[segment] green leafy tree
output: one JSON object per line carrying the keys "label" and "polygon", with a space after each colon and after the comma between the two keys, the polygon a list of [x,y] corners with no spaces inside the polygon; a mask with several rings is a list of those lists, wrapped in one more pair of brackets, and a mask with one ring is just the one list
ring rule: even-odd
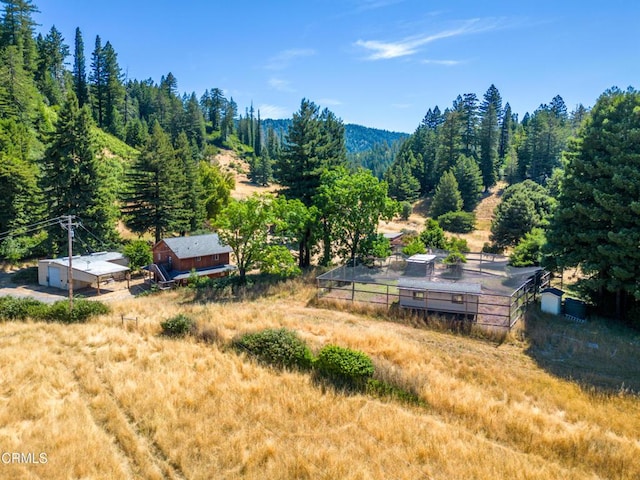
{"label": "green leafy tree", "polygon": [[232,200],[223,210],[217,218],[215,223],[221,240],[232,248],[238,269],[240,283],[246,282],[246,275],[249,270],[258,266],[263,259],[269,247],[268,238],[269,227],[272,223],[272,199],[268,197],[253,196],[243,200]]}
{"label": "green leafy tree", "polygon": [[433,249],[446,249],[447,247],[446,239],[444,231],[436,220],[432,219],[427,219],[425,223],[425,229],[420,233],[419,237],[426,248]]}
{"label": "green leafy tree", "polygon": [[585,277],[579,285],[606,311],[615,312],[621,318],[640,298],[640,248],[640,192],[640,115],[640,93],[632,88],[625,91],[611,89],[601,95],[575,139],[570,142],[566,156],[568,162],[557,209],[554,214],[548,234],[548,250],[557,269],[579,266]]}
{"label": "green leafy tree", "polygon": [[387,196],[387,184],[376,179],[369,170],[360,169],[351,175],[343,168],[334,173],[328,172],[322,178],[321,185],[318,191],[318,200],[317,204],[321,212],[328,212],[326,216],[331,226],[332,237],[329,241],[336,247],[338,255],[345,261],[354,261],[357,256],[365,257],[371,255],[373,246],[377,238],[377,228],[381,219],[391,220],[398,210],[398,205]]}
{"label": "green leafy tree", "polygon": [[186,207],[184,203],[184,194],[185,178],[168,136],[156,122],[145,146],[126,175],[129,184],[123,209],[127,226],[134,232],[140,235],[152,231],[156,242],[160,241],[166,233],[184,231],[188,229]]}
{"label": "green leafy tree", "polygon": [[[75,215],[79,217],[84,227],[92,233],[92,237],[87,239],[92,248],[102,248],[113,243],[118,238],[115,229],[117,214],[115,193],[107,187],[107,177],[96,156],[96,142],[92,131],[94,123],[87,107],[80,109],[73,91],[69,91],[67,99],[62,109],[55,133],[42,163],[43,173],[42,182],[47,204],[48,216],[53,217],[65,215]],[[66,238],[60,238],[60,227],[55,227],[50,233],[54,251],[60,251],[60,244],[66,244]]]}
{"label": "green leafy tree", "polygon": [[543,251],[546,241],[544,230],[538,228],[534,228],[529,232],[527,233],[521,241],[517,244],[509,258],[509,264],[516,267],[539,266],[542,261]]}
{"label": "green leafy tree", "polygon": [[133,271],[137,271],[144,267],[149,265],[152,263],[153,259],[152,249],[148,242],[144,240],[133,240],[126,244],[123,249],[123,254],[129,261],[129,266]]}
{"label": "green leafy tree", "polygon": [[431,206],[431,215],[434,217],[438,217],[449,212],[455,212],[460,210],[463,204],[462,198],[458,187],[458,183],[452,171],[447,171],[442,177],[436,189]]}
{"label": "green leafy tree", "polygon": [[282,243],[298,250],[298,264],[301,269],[310,266],[311,257],[311,250],[316,238],[312,234],[314,225],[316,225],[319,215],[318,208],[314,206],[308,207],[302,203],[302,201],[297,199],[289,200],[282,196],[273,201],[274,217],[274,236]]}
{"label": "green leafy tree", "polygon": [[218,215],[228,204],[231,198],[231,192],[235,186],[235,181],[233,175],[229,172],[223,173],[217,165],[213,165],[202,160],[198,165],[198,176],[202,191],[201,202],[204,206],[206,219],[211,220],[215,220]]}

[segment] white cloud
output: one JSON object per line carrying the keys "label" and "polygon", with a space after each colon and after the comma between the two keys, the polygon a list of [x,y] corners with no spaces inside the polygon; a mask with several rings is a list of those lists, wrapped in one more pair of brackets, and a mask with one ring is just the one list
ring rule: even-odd
{"label": "white cloud", "polygon": [[443,31],[434,34],[414,36],[393,42],[386,42],[375,40],[359,40],[354,44],[372,52],[366,59],[373,60],[389,59],[412,55],[418,52],[421,47],[438,40],[458,36],[492,30],[497,27],[496,21],[484,21],[480,19],[473,19],[467,21],[457,28]]}
{"label": "white cloud", "polygon": [[287,93],[291,93],[295,92],[295,89],[291,87],[291,85],[289,81],[279,78],[273,77],[268,80],[269,86],[275,90]]}
{"label": "white cloud", "polygon": [[454,66],[462,64],[464,62],[456,60],[438,60],[426,59],[421,61],[421,63],[425,64],[429,64],[447,66]]}
{"label": "white cloud", "polygon": [[292,115],[288,110],[283,107],[269,104],[262,104],[257,107],[260,112],[261,118],[266,119],[264,118],[275,119],[288,118]]}
{"label": "white cloud", "polygon": [[289,49],[280,52],[268,60],[265,68],[269,70],[282,70],[288,67],[295,59],[307,57],[315,55],[315,50],[311,49]]}

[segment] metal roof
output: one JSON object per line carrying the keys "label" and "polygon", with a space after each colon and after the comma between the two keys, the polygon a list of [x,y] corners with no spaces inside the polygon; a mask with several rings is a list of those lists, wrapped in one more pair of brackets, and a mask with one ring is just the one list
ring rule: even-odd
{"label": "metal roof", "polygon": [[407,261],[408,262],[425,263],[429,263],[435,260],[436,256],[437,255],[427,254],[415,254],[408,258]]}
{"label": "metal roof", "polygon": [[[82,272],[95,277],[99,277],[116,273],[128,271],[128,267],[106,261],[90,259],[90,256],[84,256],[80,257],[73,257],[72,262],[72,267],[74,271]],[[68,268],[69,262],[68,257],[59,259],[55,259],[49,262]]]}
{"label": "metal roof", "polygon": [[175,255],[178,259],[182,259],[233,252],[231,247],[221,244],[218,234],[214,233],[205,235],[189,236],[168,238],[162,239]]}
{"label": "metal roof", "polygon": [[445,282],[439,282],[413,278],[400,278],[397,283],[398,288],[413,290],[442,292],[453,293],[463,293],[482,294],[482,289],[481,284],[477,283]]}
{"label": "metal roof", "polygon": [[[196,275],[201,276],[205,276],[227,272],[229,272],[237,270],[237,266],[226,264],[213,267],[195,270]],[[174,276],[172,271],[171,280],[182,280],[189,279],[194,272],[177,272]]]}

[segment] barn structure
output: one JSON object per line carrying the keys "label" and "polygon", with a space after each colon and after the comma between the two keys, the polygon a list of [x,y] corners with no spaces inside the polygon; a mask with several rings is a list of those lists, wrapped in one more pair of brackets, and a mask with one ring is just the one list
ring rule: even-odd
{"label": "barn structure", "polygon": [[[124,255],[118,252],[99,252],[91,254],[71,257],[71,263],[73,286],[74,290],[95,286],[99,294],[101,286],[110,280],[120,280],[125,279],[129,271],[129,261]],[[40,260],[38,266],[38,281],[40,285],[67,290],[69,289],[69,256],[60,258]]]}
{"label": "barn structure", "polygon": [[448,264],[444,260],[449,253],[440,251],[404,258],[392,257],[384,264],[373,267],[348,265],[336,268],[317,277],[318,298],[377,304],[423,314],[434,314],[451,316],[471,321],[479,325],[499,329],[510,329],[522,316],[542,288],[547,286],[550,275],[539,267],[517,268],[508,265],[508,258],[498,255],[479,253],[466,253],[466,262]]}
{"label": "barn structure", "polygon": [[166,238],[159,241],[153,248],[153,264],[149,266],[149,270],[154,274],[156,280],[161,286],[165,285],[185,283],[195,271],[196,276],[213,278],[226,276],[232,271],[236,270],[235,266],[230,264],[231,247],[221,244],[218,234],[213,233],[203,235]]}

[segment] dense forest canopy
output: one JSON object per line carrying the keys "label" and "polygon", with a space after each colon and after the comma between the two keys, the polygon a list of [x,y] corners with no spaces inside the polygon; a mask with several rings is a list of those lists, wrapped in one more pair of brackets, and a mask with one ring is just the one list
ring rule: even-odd
{"label": "dense forest canopy", "polygon": [[[491,242],[484,249],[511,252],[514,265],[544,264],[553,269],[580,268],[582,293],[601,305],[612,305],[619,316],[637,317],[640,295],[637,278],[640,270],[638,213],[640,181],[639,94],[634,90],[610,89],[599,98],[591,111],[580,104],[569,109],[560,95],[545,100],[535,111],[518,116],[494,84],[483,93],[460,93],[449,106],[427,106],[426,115],[411,135],[345,124],[334,113],[305,98],[290,120],[265,120],[252,104],[241,108],[216,85],[203,92],[180,93],[178,80],[169,70],[159,80],[126,78],[115,46],[107,38],[84,39],[80,25],[68,40],[52,25],[46,34],[36,34],[33,14],[39,11],[32,0],[0,0],[0,189],[0,256],[9,261],[63,253],[64,233],[54,219],[66,214],[78,218],[77,248],[88,250],[122,246],[117,226],[153,239],[217,228],[223,238],[239,240],[243,277],[251,268],[289,273],[318,261],[324,265],[338,260],[363,261],[388,250],[377,230],[380,219],[411,214],[411,201],[429,197],[432,215],[423,232],[411,241],[415,252],[435,245],[462,250],[462,242],[444,236],[441,226],[452,232],[468,232],[475,228],[474,210],[485,193],[505,188],[491,225]],[[279,197],[262,196],[240,201],[230,199],[235,179],[212,161],[220,148],[233,149],[249,163],[249,178],[258,185],[280,184]],[[273,232],[266,238],[256,233]]]}

